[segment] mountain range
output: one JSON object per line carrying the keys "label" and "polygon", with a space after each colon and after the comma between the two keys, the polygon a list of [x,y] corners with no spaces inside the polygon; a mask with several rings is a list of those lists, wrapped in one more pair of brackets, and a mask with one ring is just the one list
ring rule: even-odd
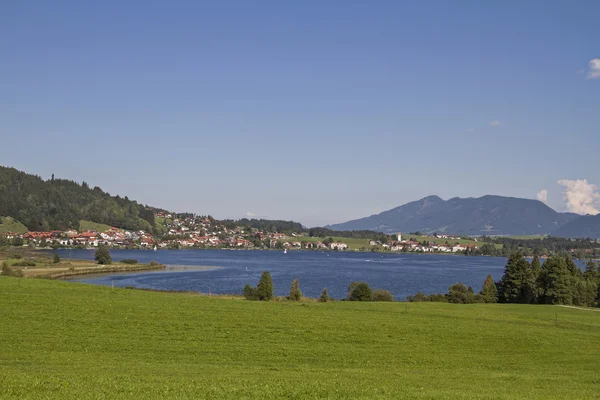
{"label": "mountain range", "polygon": [[328,226],[328,228],[336,230],[372,230],[388,233],[402,232],[445,233],[473,235],[552,235],[564,237],[600,237],[600,216],[582,216],[572,213],[559,213],[542,202],[537,200],[489,195],[477,198],[455,198],[444,200],[437,196],[429,196],[375,215]]}

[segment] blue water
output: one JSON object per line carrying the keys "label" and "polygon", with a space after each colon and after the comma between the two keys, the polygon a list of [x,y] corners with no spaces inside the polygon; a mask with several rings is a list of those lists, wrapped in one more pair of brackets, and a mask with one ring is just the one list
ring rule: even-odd
{"label": "blue water", "polygon": [[[323,289],[327,288],[330,296],[340,299],[345,296],[348,285],[354,281],[366,281],[373,289],[380,288],[389,290],[397,300],[418,292],[431,293],[446,293],[450,285],[461,282],[479,291],[488,273],[496,280],[501,277],[507,258],[408,254],[293,251],[284,254],[280,251],[173,250],[148,251],[144,250],[112,250],[111,254],[114,261],[130,258],[146,263],[152,260],[167,265],[190,266],[211,266],[220,268],[211,270],[199,270],[175,268],[165,271],[127,273],[99,276],[85,276],[72,280],[101,285],[129,286],[163,290],[180,290],[219,294],[240,294],[245,284],[257,285],[262,271],[269,270],[273,278],[276,295],[288,295],[292,279],[299,278],[301,291],[308,297],[318,297]],[[59,255],[64,258],[93,259],[94,250],[58,250]]]}

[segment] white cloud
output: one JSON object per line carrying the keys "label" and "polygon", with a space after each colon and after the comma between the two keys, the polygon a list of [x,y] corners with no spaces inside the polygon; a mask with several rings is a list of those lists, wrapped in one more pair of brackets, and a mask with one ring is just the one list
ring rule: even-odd
{"label": "white cloud", "polygon": [[247,217],[251,218],[256,216],[256,214],[252,212],[248,211],[247,213],[246,211],[246,217]]}
{"label": "white cloud", "polygon": [[548,192],[546,189],[542,189],[544,190],[539,191],[536,196],[537,200],[546,203],[548,198]]}
{"label": "white cloud", "polygon": [[490,121],[489,125],[492,127],[499,127],[501,124],[501,122],[497,120],[494,120]]}
{"label": "white cloud", "polygon": [[568,211],[580,214],[590,214],[595,215],[599,213],[600,203],[600,195],[598,186],[588,183],[586,179],[580,180],[568,180],[559,180],[557,183],[564,187],[563,195],[566,202],[567,208]]}
{"label": "white cloud", "polygon": [[587,76],[588,79],[593,79],[600,78],[600,58],[598,58],[590,60],[589,65],[589,70]]}

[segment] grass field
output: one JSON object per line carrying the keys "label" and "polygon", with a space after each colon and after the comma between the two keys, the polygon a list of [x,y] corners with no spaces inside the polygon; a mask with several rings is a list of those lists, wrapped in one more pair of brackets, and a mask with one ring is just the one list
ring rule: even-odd
{"label": "grass field", "polygon": [[9,232],[22,233],[26,233],[28,230],[23,224],[16,220],[11,217],[0,217],[0,232]]}
{"label": "grass field", "polygon": [[93,230],[100,233],[104,232],[110,229],[112,227],[111,226],[104,224],[94,222],[85,220],[80,220],[80,231],[84,231]]}
{"label": "grass field", "polygon": [[191,399],[240,398],[274,399],[337,398],[476,399],[598,399],[600,380],[600,313],[549,306],[508,305],[456,305],[436,303],[328,303],[256,302],[102,287],[59,281],[0,277],[0,399],[40,399],[187,398]]}

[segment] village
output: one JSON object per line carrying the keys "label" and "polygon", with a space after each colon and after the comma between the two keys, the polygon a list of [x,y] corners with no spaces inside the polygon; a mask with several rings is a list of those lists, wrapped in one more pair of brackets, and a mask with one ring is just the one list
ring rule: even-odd
{"label": "village", "polygon": [[[364,245],[350,247],[342,238],[310,238],[306,232],[281,233],[234,225],[218,221],[209,216],[182,215],[178,216],[167,212],[160,212],[155,215],[160,234],[155,234],[141,230],[133,231],[112,227],[101,232],[93,230],[79,231],[73,229],[64,231],[56,230],[44,232],[28,232],[24,233],[6,232],[0,233],[0,240],[11,244],[39,248],[93,248],[102,245],[112,248],[147,249],[215,248],[222,249],[273,249],[337,251],[357,250],[366,251],[414,252],[431,253],[452,253],[463,252],[470,248],[478,248],[473,244],[458,244],[459,237],[444,235],[435,235],[436,241],[403,240],[401,233],[389,236],[387,241],[364,240]],[[439,239],[446,239],[446,243],[439,243]]]}

